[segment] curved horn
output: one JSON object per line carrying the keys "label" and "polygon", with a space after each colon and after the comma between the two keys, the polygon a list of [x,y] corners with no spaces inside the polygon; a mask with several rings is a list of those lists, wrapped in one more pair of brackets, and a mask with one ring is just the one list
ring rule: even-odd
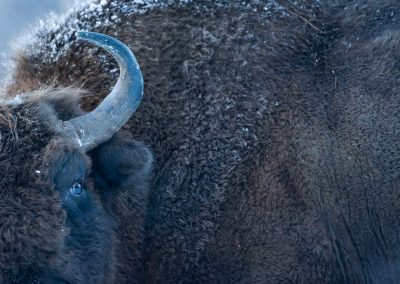
{"label": "curved horn", "polygon": [[62,122],[61,130],[74,138],[79,146],[86,151],[88,151],[111,138],[129,119],[136,110],[141,101],[143,94],[143,78],[137,61],[135,57],[128,47],[121,42],[114,38],[103,34],[91,32],[77,32],[77,38],[87,41],[108,51],[116,60],[119,66],[120,72],[119,78],[111,92],[94,110],[88,113],[70,120]]}

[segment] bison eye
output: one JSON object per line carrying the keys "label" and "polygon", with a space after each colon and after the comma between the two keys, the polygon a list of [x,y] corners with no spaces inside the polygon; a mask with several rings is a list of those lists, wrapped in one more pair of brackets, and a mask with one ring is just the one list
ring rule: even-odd
{"label": "bison eye", "polygon": [[75,183],[70,189],[70,193],[75,196],[80,196],[82,193],[83,189],[81,183]]}

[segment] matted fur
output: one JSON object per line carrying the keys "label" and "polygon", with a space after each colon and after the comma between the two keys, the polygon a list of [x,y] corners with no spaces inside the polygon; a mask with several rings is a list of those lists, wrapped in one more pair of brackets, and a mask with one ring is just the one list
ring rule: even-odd
{"label": "matted fur", "polygon": [[[116,223],[115,237],[113,268],[105,273],[117,283],[147,282],[152,283],[394,283],[399,282],[400,208],[399,172],[400,164],[399,98],[400,3],[392,0],[322,1],[154,1],[111,1],[93,1],[101,4],[101,9],[87,8],[66,18],[65,23],[38,34],[18,59],[12,85],[7,86],[10,94],[25,93],[54,83],[56,87],[79,86],[89,93],[82,98],[82,108],[90,111],[110,90],[118,75],[116,63],[108,54],[88,44],[76,42],[70,24],[77,20],[75,27],[112,35],[128,45],[139,61],[145,82],[145,96],[142,104],[116,139],[90,156],[94,163],[93,169],[106,215]],[[149,151],[132,145],[134,155],[144,153],[140,160],[142,167],[128,163],[123,172],[130,169],[126,185],[116,184],[114,168],[103,166],[115,150],[119,154],[111,165],[128,156],[118,145],[130,145],[130,135],[143,141],[153,149],[156,161],[149,199],[145,190],[124,190],[113,196],[108,204],[107,186],[128,189],[135,186],[138,172],[148,174]],[[11,173],[22,165],[32,171],[32,162],[42,156],[33,156],[56,137],[40,119],[34,127],[23,120],[22,137],[36,143],[12,153],[19,158],[8,167]],[[27,237],[27,248],[37,243],[40,248],[51,247],[54,251],[63,237],[58,231],[45,227],[39,235],[55,239],[50,244],[40,243],[41,238]],[[56,201],[47,212],[56,212],[52,225],[62,223],[63,212]],[[11,140],[12,131],[1,132],[1,142]],[[23,256],[27,264],[34,259],[28,250]],[[43,264],[51,266],[52,262],[39,257]],[[9,180],[12,186],[16,187],[17,180]],[[45,197],[36,193],[38,201]]]}

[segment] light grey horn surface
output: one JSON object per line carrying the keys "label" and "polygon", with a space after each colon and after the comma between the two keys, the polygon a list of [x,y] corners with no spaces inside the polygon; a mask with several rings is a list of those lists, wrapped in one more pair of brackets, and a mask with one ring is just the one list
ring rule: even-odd
{"label": "light grey horn surface", "polygon": [[80,147],[86,151],[88,151],[111,138],[129,119],[136,110],[140,103],[143,96],[143,79],[138,62],[133,54],[128,47],[121,42],[114,38],[103,34],[91,32],[77,32],[77,38],[87,41],[108,51],[117,61],[120,70],[120,74],[116,84],[110,94],[92,111],[88,113],[70,120],[62,122],[61,130],[73,138]]}

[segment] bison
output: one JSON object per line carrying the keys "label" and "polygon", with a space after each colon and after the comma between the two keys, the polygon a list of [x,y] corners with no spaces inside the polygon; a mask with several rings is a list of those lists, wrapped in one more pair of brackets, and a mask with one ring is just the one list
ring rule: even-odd
{"label": "bison", "polygon": [[400,84],[400,2],[389,0],[282,1],[176,0],[94,0],[74,9],[63,18],[45,23],[17,46],[1,96],[0,119],[0,283],[398,283],[400,279],[400,139],[400,98],[398,89]]}

